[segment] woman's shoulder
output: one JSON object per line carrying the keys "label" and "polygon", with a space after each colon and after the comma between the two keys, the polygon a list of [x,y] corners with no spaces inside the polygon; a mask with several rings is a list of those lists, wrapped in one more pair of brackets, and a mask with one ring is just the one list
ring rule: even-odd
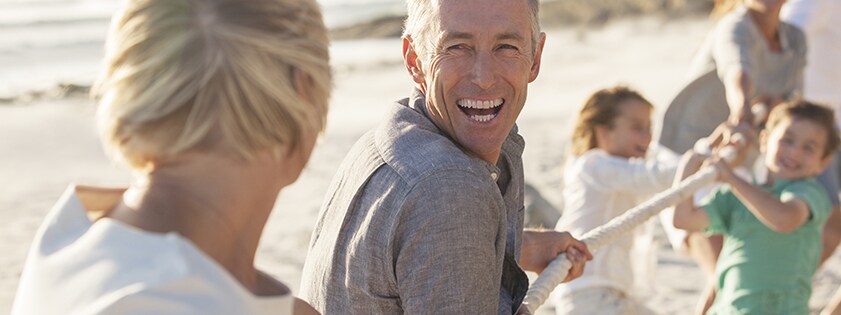
{"label": "woman's shoulder", "polygon": [[746,8],[742,6],[737,6],[731,11],[720,18],[717,22],[713,30],[715,37],[720,38],[735,38],[743,41],[745,40],[754,39],[759,40],[759,33],[754,29],[755,25]]}
{"label": "woman's shoulder", "polygon": [[[187,240],[176,233],[154,233],[138,229],[107,217],[92,222],[86,211],[92,202],[79,191],[91,191],[71,186],[54,207],[37,233],[25,265],[15,303],[16,314],[67,313],[103,313],[136,314],[145,313],[135,308],[140,304],[149,304],[152,309],[143,307],[144,312],[165,314],[175,306],[186,307],[192,313],[218,314],[227,310],[237,310],[254,298],[218,265]],[[219,305],[214,301],[230,301]],[[48,299],[51,303],[38,302]]]}

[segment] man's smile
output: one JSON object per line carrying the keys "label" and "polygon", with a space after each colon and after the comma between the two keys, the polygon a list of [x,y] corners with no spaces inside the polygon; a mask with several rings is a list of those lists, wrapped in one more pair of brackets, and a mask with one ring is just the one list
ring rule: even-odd
{"label": "man's smile", "polygon": [[503,98],[499,98],[491,100],[484,100],[462,99],[458,100],[457,104],[460,110],[468,116],[472,120],[478,122],[488,122],[495,118],[502,108],[504,103]]}

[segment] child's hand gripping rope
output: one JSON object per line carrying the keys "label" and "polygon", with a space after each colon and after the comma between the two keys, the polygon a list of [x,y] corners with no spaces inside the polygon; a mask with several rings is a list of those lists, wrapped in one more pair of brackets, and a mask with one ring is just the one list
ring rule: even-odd
{"label": "child's hand gripping rope", "polygon": [[[630,231],[664,209],[690,197],[697,190],[715,181],[719,175],[718,168],[713,165],[700,170],[671,188],[655,195],[655,196],[583,235],[581,239],[588,247],[591,252],[614,240],[619,236]],[[552,290],[566,278],[572,264],[565,254],[561,254],[551,262],[530,287],[519,313],[528,314],[535,312],[538,307],[543,304]],[[732,164],[739,158],[739,151],[737,147],[744,147],[748,142],[743,133],[722,130],[717,137],[715,131],[711,140],[706,143],[706,154],[713,154],[710,144],[718,144],[723,142],[725,145],[715,152],[718,157]],[[758,124],[765,120],[768,112],[767,107],[761,104],[757,104],[751,109],[754,113],[754,122]],[[695,146],[702,150],[700,146],[697,142]]]}

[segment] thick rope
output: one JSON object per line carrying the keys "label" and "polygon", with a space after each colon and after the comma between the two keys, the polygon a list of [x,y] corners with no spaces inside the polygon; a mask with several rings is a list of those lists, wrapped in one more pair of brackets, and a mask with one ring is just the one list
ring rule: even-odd
{"label": "thick rope", "polygon": [[[681,181],[678,185],[660,193],[643,203],[614,218],[605,224],[592,230],[584,235],[581,239],[592,252],[611,242],[619,236],[633,229],[664,209],[686,199],[690,198],[695,191],[713,182],[717,176],[717,170],[713,165],[703,169]],[[543,304],[552,290],[565,279],[572,265],[564,253],[551,262],[531,286],[522,304],[528,309],[530,313],[534,313],[539,306]]]}
{"label": "thick rope", "polygon": [[[635,228],[664,209],[690,197],[699,189],[714,182],[717,176],[717,169],[713,166],[709,166],[684,179],[677,185],[654,196],[645,202],[614,218],[605,224],[594,229],[583,235],[582,240],[592,252],[614,240],[619,236]],[[531,286],[523,302],[523,306],[532,314],[544,303],[551,291],[565,279],[572,265],[563,252],[549,264]],[[751,110],[754,115],[754,126],[766,119],[769,112],[768,106],[762,103],[757,103],[752,106]],[[719,151],[719,156],[729,161],[736,157],[736,148],[726,147]],[[696,152],[712,153],[709,143],[703,137],[695,146]],[[736,134],[737,138],[735,141],[739,146],[744,145],[744,139],[742,135]]]}

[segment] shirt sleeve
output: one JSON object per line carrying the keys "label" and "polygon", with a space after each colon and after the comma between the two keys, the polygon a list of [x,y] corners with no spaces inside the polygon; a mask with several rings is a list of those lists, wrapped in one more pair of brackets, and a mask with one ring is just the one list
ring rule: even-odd
{"label": "shirt sleeve", "polygon": [[497,188],[489,178],[484,179],[473,173],[456,170],[432,174],[412,188],[400,210],[401,216],[394,247],[395,275],[402,306],[406,314],[497,314],[501,279],[501,258],[504,250],[505,232],[503,211],[495,201],[502,197],[492,196]]}
{"label": "shirt sleeve", "polygon": [[731,214],[736,204],[734,203],[735,197],[729,188],[729,185],[721,185],[711,193],[702,201],[700,207],[706,212],[710,224],[706,231],[707,234],[724,234],[729,230],[731,222]]}
{"label": "shirt sleeve", "polygon": [[751,21],[743,19],[735,19],[736,17],[728,15],[722,18],[716,27],[713,40],[712,55],[716,65],[717,74],[722,81],[725,82],[728,74],[736,70],[741,70],[745,72],[749,75],[752,75],[755,62],[753,54],[756,38],[752,36]]}
{"label": "shirt sleeve", "polygon": [[640,195],[650,195],[664,190],[670,187],[678,165],[661,163],[653,160],[637,159],[627,159],[615,157],[604,154],[597,154],[589,153],[582,156],[581,175],[582,180],[594,188],[606,191],[619,191],[632,193]]}
{"label": "shirt sleeve", "polygon": [[824,189],[813,181],[800,181],[791,184],[783,189],[780,195],[780,201],[788,201],[797,198],[804,201],[809,206],[810,216],[808,222],[823,224],[830,212],[831,208],[829,200]]}

